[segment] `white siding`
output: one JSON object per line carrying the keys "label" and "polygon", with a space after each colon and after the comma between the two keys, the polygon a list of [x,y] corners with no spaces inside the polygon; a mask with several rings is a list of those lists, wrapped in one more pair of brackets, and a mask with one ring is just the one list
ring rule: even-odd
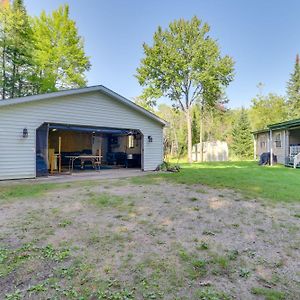
{"label": "white siding", "polygon": [[[43,123],[56,123],[105,127],[132,129],[139,129],[144,136],[144,170],[153,170],[163,161],[163,136],[162,125],[156,121],[151,119],[145,115],[110,97],[99,92],[93,92],[84,94],[60,97],[41,101],[36,101],[13,105],[0,107],[0,179],[30,178],[35,177],[35,147],[36,129]],[[28,130],[29,134],[28,138],[22,138],[22,131],[25,126]],[[148,139],[149,134],[153,137],[153,142],[149,144]]]}

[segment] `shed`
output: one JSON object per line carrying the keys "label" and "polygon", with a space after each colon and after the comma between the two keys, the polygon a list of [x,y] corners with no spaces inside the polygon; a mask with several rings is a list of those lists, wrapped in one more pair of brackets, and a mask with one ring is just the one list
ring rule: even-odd
{"label": "shed", "polygon": [[[59,153],[60,166],[64,170],[70,170],[70,160],[80,156],[87,158],[74,165],[78,170],[94,168],[93,161],[89,157],[101,156],[101,167],[112,168],[130,167],[139,168],[144,171],[153,170],[163,161],[163,128],[167,123],[162,119],[102,85],[95,86],[11,99],[0,100],[0,180],[38,177],[42,175],[48,175],[51,163],[50,156]],[[53,169],[57,169],[57,160]]]}

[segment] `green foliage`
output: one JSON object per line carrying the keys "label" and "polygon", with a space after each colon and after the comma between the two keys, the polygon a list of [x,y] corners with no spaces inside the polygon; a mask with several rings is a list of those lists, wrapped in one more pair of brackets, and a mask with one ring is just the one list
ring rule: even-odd
{"label": "green foliage", "polygon": [[208,250],[209,248],[209,247],[208,243],[207,243],[203,241],[198,245],[197,245],[196,249],[199,250]]}
{"label": "green foliage", "polygon": [[13,0],[11,4],[8,0],[6,4],[0,3],[0,69],[0,95],[3,99],[23,96],[46,92],[54,91],[60,89],[85,86],[86,82],[84,72],[90,69],[89,59],[84,52],[83,41],[79,35],[75,22],[69,18],[69,5],[61,6],[50,15],[47,15],[43,11],[40,17],[30,18],[27,14],[25,6],[22,0]]}
{"label": "green foliage", "polygon": [[209,36],[210,28],[208,24],[204,23],[195,16],[189,21],[182,19],[170,23],[168,29],[163,30],[160,26],[154,34],[152,47],[146,44],[143,45],[145,57],[141,61],[140,66],[137,70],[137,77],[140,83],[144,88],[143,95],[146,99],[157,98],[164,96],[174,101],[174,106],[185,113],[187,126],[188,156],[191,162],[192,140],[191,115],[191,107],[197,100],[212,107],[218,101],[223,90],[233,79],[233,60],[228,56],[222,57],[217,42]]}
{"label": "green foliage", "polygon": [[47,246],[41,249],[41,254],[43,258],[50,259],[54,261],[62,261],[69,257],[70,255],[70,249],[64,248],[66,249],[57,249],[55,248],[51,245],[47,245]]}
{"label": "green foliage", "polygon": [[67,226],[72,224],[72,221],[67,219],[63,220],[59,223],[58,224],[59,227],[63,227],[63,228],[67,227]]}
{"label": "green foliage", "polygon": [[35,46],[34,53],[35,63],[37,67],[37,71],[40,76],[40,92],[45,92],[54,91],[60,89],[73,88],[85,86],[86,82],[84,75],[85,71],[89,70],[90,66],[89,60],[84,51],[83,42],[82,38],[78,35],[78,31],[75,22],[69,18],[69,5],[64,5],[53,11],[51,15],[47,15],[44,10],[40,16],[32,19],[32,24],[34,35],[34,40]]}
{"label": "green foliage", "polygon": [[234,154],[238,157],[242,159],[247,159],[251,158],[253,151],[253,139],[252,137],[250,124],[247,113],[244,109],[242,109],[240,115],[239,119],[237,121],[232,130],[232,141],[231,148]]}
{"label": "green foliage", "polygon": [[154,107],[156,106],[156,101],[153,99],[147,99],[144,97],[135,97],[133,100],[135,104],[136,104],[153,113],[155,113]]}
{"label": "green foliage", "polygon": [[22,0],[14,0],[11,5],[9,2],[6,6],[0,3],[0,48],[1,52],[0,63],[0,83],[1,89],[0,94],[2,99],[32,94],[35,88],[34,83],[35,72],[33,66],[33,59],[32,52],[33,46],[32,31],[25,7]]}
{"label": "green foliage", "polygon": [[299,55],[297,55],[293,73],[290,76],[290,78],[287,84],[287,93],[289,108],[289,114],[290,118],[299,118],[300,116],[300,70]]}
{"label": "green foliage", "polygon": [[263,129],[268,127],[266,126],[275,123],[284,121],[288,119],[288,107],[285,98],[280,96],[271,93],[266,96],[258,95],[256,98],[252,99],[252,104],[249,110],[249,117],[251,124],[252,130],[258,130]]}
{"label": "green foliage", "polygon": [[15,292],[8,294],[5,295],[5,300],[20,300],[22,299],[22,295],[20,290],[16,290]]}

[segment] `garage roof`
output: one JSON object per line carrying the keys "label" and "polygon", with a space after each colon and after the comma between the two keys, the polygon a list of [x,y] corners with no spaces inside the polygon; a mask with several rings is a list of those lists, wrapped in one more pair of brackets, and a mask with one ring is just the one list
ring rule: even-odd
{"label": "garage roof", "polygon": [[57,92],[53,92],[44,94],[40,94],[36,95],[10,99],[0,100],[0,107],[5,106],[37,101],[52,99],[59,97],[73,95],[86,93],[93,92],[100,92],[107,95],[137,111],[156,121],[165,126],[167,122],[156,115],[152,113],[117,93],[102,85],[95,86],[87,87],[75,89],[62,90]]}

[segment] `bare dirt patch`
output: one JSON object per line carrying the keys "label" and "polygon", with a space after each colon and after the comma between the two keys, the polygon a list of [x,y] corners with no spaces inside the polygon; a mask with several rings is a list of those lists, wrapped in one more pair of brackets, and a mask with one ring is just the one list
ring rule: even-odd
{"label": "bare dirt patch", "polygon": [[0,205],[0,299],[7,299],[279,299],[300,299],[299,227],[300,204],[273,204],[262,200],[246,199],[231,190],[218,190],[198,185],[180,185],[163,182],[153,184],[137,185],[128,180],[109,180],[88,186],[74,184],[63,190],[52,190],[34,199],[20,199]]}

